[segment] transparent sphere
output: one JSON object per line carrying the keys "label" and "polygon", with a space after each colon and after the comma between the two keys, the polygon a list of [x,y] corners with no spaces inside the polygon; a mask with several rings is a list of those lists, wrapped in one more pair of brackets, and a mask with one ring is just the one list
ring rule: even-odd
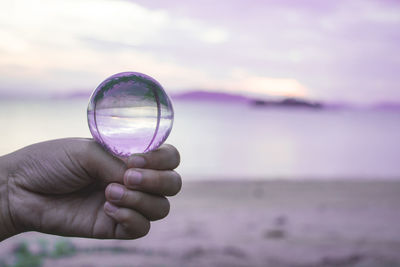
{"label": "transparent sphere", "polygon": [[174,116],[173,108],[169,98],[160,84],[152,78],[144,74],[135,72],[125,72],[116,74],[108,78],[99,85],[92,94],[87,110],[88,122],[89,128],[94,139],[114,155],[121,157],[127,157],[135,153],[144,153],[158,148],[167,138],[172,128]]}

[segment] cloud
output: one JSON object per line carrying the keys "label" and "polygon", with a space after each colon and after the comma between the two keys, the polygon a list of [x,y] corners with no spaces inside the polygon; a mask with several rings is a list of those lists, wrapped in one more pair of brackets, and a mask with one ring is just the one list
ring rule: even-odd
{"label": "cloud", "polygon": [[250,2],[243,0],[231,0],[228,6],[225,1],[206,0],[202,1],[187,0],[183,5],[181,1],[138,0],[142,5],[150,7],[161,7],[176,15],[184,14],[193,18],[223,25],[231,34],[228,45],[208,51],[197,49],[197,64],[212,69],[212,57],[219,67],[213,70],[222,76],[224,71],[230,72],[234,68],[242,68],[255,75],[266,78],[288,78],[297,80],[309,89],[309,95],[327,100],[348,100],[360,102],[380,101],[386,98],[400,98],[400,91],[398,87],[400,79],[396,73],[400,66],[400,20],[400,2],[385,0],[321,1],[315,0],[267,0]]}
{"label": "cloud", "polygon": [[292,97],[304,97],[309,96],[309,89],[307,88],[298,81],[294,79],[284,78],[271,78],[257,75],[253,73],[250,73],[242,69],[235,69],[229,74],[229,78],[208,80],[201,82],[202,87],[211,90],[216,89],[230,92],[241,93],[246,92],[247,95],[251,95],[257,97],[264,97],[267,95],[271,97],[279,96]]}
{"label": "cloud", "polygon": [[181,44],[181,40],[193,40],[206,43],[221,43],[228,40],[229,34],[225,29],[199,21],[188,18],[178,18],[171,16],[166,10],[151,10],[134,3],[129,3],[124,1],[94,0],[69,1],[65,0],[54,1],[43,0],[38,3],[27,0],[15,0],[2,6],[0,19],[2,31],[2,35],[7,34],[11,42],[2,42],[3,48],[12,49],[13,43],[22,42],[33,45],[37,44],[67,48],[78,45],[79,38],[90,38],[110,42],[117,42],[134,46],[142,46],[166,43]]}
{"label": "cloud", "polygon": [[[122,1],[91,0],[73,1],[57,1],[43,0],[38,3],[27,0],[18,0],[5,3],[0,12],[0,67],[4,84],[18,88],[22,86],[21,80],[45,91],[64,90],[93,87],[94,81],[99,82],[107,76],[119,71],[135,70],[154,74],[170,86],[176,88],[191,87],[199,80],[204,80],[206,76],[203,71],[181,65],[170,56],[169,61],[164,57],[156,57],[147,47],[168,46],[180,47],[194,43],[201,43],[205,45],[220,44],[228,40],[230,34],[222,28],[187,18],[177,18],[170,16],[166,10],[151,10],[136,4]],[[76,75],[81,72],[88,75]]]}

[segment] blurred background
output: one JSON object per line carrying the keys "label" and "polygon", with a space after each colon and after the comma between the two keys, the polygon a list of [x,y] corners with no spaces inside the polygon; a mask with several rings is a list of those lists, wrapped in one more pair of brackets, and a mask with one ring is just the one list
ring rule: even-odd
{"label": "blurred background", "polygon": [[150,0],[37,0],[0,0],[0,119],[1,129],[0,156],[35,142],[64,137],[90,137],[86,116],[86,108],[91,93],[104,79],[118,72],[135,71],[150,75],[161,83],[172,99],[175,110],[174,128],[167,142],[174,144],[181,152],[182,163],[178,170],[185,181],[303,180],[398,180],[400,176],[400,2],[395,0],[353,0],[349,1],[289,0],[172,1]]}

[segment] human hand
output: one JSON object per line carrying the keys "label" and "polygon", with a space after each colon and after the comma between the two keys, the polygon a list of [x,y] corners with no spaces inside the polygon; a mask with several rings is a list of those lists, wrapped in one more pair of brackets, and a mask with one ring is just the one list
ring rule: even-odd
{"label": "human hand", "polygon": [[1,205],[0,218],[8,233],[0,233],[0,240],[21,232],[34,231],[66,236],[74,236],[107,239],[133,239],[146,235],[150,227],[150,221],[163,218],[169,213],[169,202],[165,196],[171,196],[177,194],[181,187],[181,178],[173,169],[177,167],[180,160],[178,151],[172,145],[163,145],[158,150],[127,159],[125,162],[112,156],[104,150],[93,139],[73,138],[49,141],[32,145],[0,158],[0,179]]}

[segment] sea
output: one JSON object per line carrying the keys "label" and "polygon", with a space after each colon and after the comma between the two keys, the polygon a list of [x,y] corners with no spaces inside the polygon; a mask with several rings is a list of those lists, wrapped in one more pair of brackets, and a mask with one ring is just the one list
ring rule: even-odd
{"label": "sea", "polygon": [[[167,142],[177,147],[181,155],[181,164],[177,170],[184,180],[242,180],[255,179],[259,180],[284,179],[400,179],[400,110],[344,109],[271,108],[234,102],[183,100],[176,100],[174,104],[175,116],[174,125]],[[0,100],[0,118],[1,132],[0,155],[6,154],[33,143],[59,138],[74,137],[91,137],[88,127],[86,114],[87,100],[78,98],[68,99]]]}

